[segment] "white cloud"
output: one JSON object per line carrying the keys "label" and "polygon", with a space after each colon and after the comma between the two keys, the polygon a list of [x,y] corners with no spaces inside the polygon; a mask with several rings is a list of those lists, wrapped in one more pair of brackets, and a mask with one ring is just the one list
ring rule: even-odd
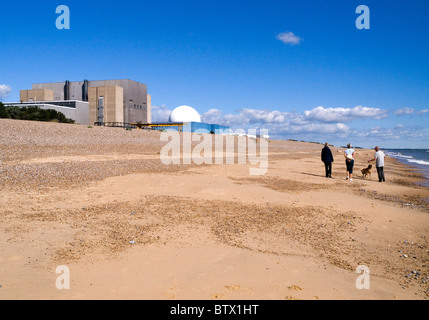
{"label": "white cloud", "polygon": [[417,110],[413,108],[405,107],[406,108],[399,109],[394,112],[394,115],[399,116],[407,115],[411,115],[415,114],[422,115],[429,113],[429,109]]}
{"label": "white cloud", "polygon": [[350,128],[343,123],[331,124],[309,123],[301,125],[297,125],[292,123],[284,125],[281,131],[282,134],[310,134],[308,133],[317,134],[343,134],[349,132]]}
{"label": "white cloud", "polygon": [[10,86],[9,85],[1,84],[0,87],[0,99],[6,98],[10,93],[12,90]]}
{"label": "white cloud", "polygon": [[170,110],[164,105],[160,106],[152,106],[152,122],[156,123],[157,122],[161,123],[164,122],[168,122],[171,114],[172,110]]}
{"label": "white cloud", "polygon": [[205,113],[201,116],[202,118],[202,122],[207,123],[219,124],[220,123],[223,121],[224,121],[222,113],[222,111],[217,109],[211,109]]}
{"label": "white cloud", "polygon": [[[267,110],[246,108],[229,113],[225,113],[218,109],[211,109],[201,115],[203,122],[228,126],[234,130],[241,129],[245,130],[252,129],[268,129],[271,137],[275,139],[292,139],[323,142],[326,140],[341,145],[351,141],[356,145],[371,147],[368,142],[377,144],[390,143],[394,146],[401,141],[416,142],[423,141],[429,137],[429,129],[416,126],[411,126],[400,123],[393,127],[374,127],[363,130],[356,127],[349,127],[347,123],[361,119],[380,119],[389,115],[386,110],[358,106],[354,108],[327,108],[319,107],[306,112],[284,112],[276,110]],[[167,122],[171,111],[166,106],[153,106],[153,122]],[[429,112],[429,110],[422,110],[421,112]]]}
{"label": "white cloud", "polygon": [[[416,125],[407,125],[399,124],[394,127],[373,127],[367,130],[353,130],[350,135],[352,137],[361,141],[376,141],[380,143],[388,143],[394,141],[398,142],[399,141],[409,143],[415,143],[419,141],[427,141],[429,134],[429,129]],[[410,146],[406,144],[402,146],[404,147]]]}
{"label": "white cloud", "polygon": [[267,110],[251,109],[245,108],[233,114],[223,114],[221,110],[212,109],[202,115],[203,122],[211,123],[215,123],[228,126],[234,129],[268,129],[271,136],[288,136],[298,134],[344,134],[350,131],[349,127],[342,123],[319,123],[306,120],[302,114],[297,113],[283,112],[275,110]]}
{"label": "white cloud", "polygon": [[[368,118],[379,119],[385,116],[387,112],[381,109],[362,107],[359,106],[351,109],[339,108],[327,108],[319,107],[304,113],[300,113],[284,112],[276,110],[268,110],[244,108],[233,113],[224,114],[220,109],[213,108],[201,115],[202,122],[207,123],[214,123],[231,127],[231,128],[242,129],[252,128],[267,129],[280,133],[315,133],[320,132],[322,133],[349,132],[350,128],[345,123],[361,118]],[[165,105],[152,107],[152,118],[153,122],[167,122],[172,111],[168,109]]]}
{"label": "white cloud", "polygon": [[286,44],[291,45],[297,45],[301,43],[303,41],[302,38],[301,38],[297,36],[292,32],[284,32],[277,35],[276,39],[281,41]]}
{"label": "white cloud", "polygon": [[410,108],[406,107],[407,108],[400,109],[394,112],[395,115],[406,115],[413,114],[415,113],[415,109],[414,108]]}
{"label": "white cloud", "polygon": [[291,113],[278,111],[264,110],[244,108],[236,113],[223,115],[222,111],[216,109],[212,109],[202,115],[202,121],[208,123],[215,123],[224,124],[228,126],[238,127],[251,125],[280,124],[294,116]]}
{"label": "white cloud", "polygon": [[361,106],[357,106],[353,108],[325,108],[320,106],[309,111],[305,111],[305,116],[306,120],[312,121],[316,121],[324,123],[334,123],[351,122],[358,119],[374,119],[378,120],[387,116],[387,111],[379,108],[370,108]]}
{"label": "white cloud", "polygon": [[429,109],[424,109],[417,112],[419,114],[424,114],[429,113]]}

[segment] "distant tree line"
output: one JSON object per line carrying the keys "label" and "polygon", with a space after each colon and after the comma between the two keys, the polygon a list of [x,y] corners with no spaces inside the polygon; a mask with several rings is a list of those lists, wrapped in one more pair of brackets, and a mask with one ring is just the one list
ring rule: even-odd
{"label": "distant tree line", "polygon": [[25,120],[32,121],[54,122],[63,123],[69,123],[73,124],[76,122],[74,120],[66,118],[64,114],[55,110],[46,109],[42,109],[36,106],[28,106],[24,107],[12,106],[5,106],[0,101],[0,118],[7,119]]}

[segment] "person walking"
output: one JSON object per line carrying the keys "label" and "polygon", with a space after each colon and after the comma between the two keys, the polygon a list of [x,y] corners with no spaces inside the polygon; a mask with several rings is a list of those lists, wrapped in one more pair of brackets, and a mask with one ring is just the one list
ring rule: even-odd
{"label": "person walking", "polygon": [[321,158],[322,161],[325,165],[325,170],[327,179],[328,178],[332,178],[332,164],[334,161],[333,155],[331,150],[329,147],[328,143],[325,143],[325,147],[322,149]]}
{"label": "person walking", "polygon": [[355,150],[353,149],[351,144],[347,144],[347,149],[344,154],[346,161],[347,172],[346,175],[346,180],[353,181],[353,171],[355,159]]}
{"label": "person walking", "polygon": [[376,153],[373,159],[369,160],[368,163],[373,162],[371,161],[376,161],[376,166],[379,179],[379,182],[386,182],[384,173],[385,159],[386,157],[383,151],[380,150],[379,146],[376,146],[375,149]]}

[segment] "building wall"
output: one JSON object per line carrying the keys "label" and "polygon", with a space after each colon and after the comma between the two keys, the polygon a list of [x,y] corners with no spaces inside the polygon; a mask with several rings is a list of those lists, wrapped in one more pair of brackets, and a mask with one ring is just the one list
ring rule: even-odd
{"label": "building wall", "polygon": [[[66,82],[60,82],[58,83],[45,83],[33,84],[32,87],[34,89],[48,89],[54,91],[54,101],[62,101],[66,100],[65,98]],[[67,100],[72,100],[87,101],[87,99],[83,99],[83,90],[84,80],[79,82],[70,82],[68,87],[69,89],[69,99]]]}
{"label": "building wall", "polygon": [[48,100],[46,103],[39,104],[24,103],[26,104],[13,103],[9,103],[6,105],[11,105],[21,107],[36,106],[42,109],[49,110],[55,110],[64,114],[66,118],[74,120],[76,124],[85,125],[90,125],[89,116],[89,102],[75,101],[75,108],[59,106],[50,104]]}
{"label": "building wall", "polygon": [[52,90],[44,89],[34,89],[30,90],[21,90],[20,93],[20,100],[21,102],[40,101],[54,101],[54,93]]}
{"label": "building wall", "polygon": [[147,98],[147,110],[146,114],[147,116],[146,123],[150,124],[152,123],[151,106],[151,95],[148,95]]}
{"label": "building wall", "polygon": [[116,86],[105,86],[101,87],[90,87],[88,92],[89,104],[89,120],[91,124],[98,122],[98,118],[99,98],[102,97],[104,98],[104,122],[124,122],[123,105],[123,101],[124,91],[122,87]]}
{"label": "building wall", "polygon": [[[126,79],[127,80],[113,80],[91,81],[87,81],[88,89],[88,99],[89,97],[89,88],[102,87],[106,86],[111,87],[118,86],[123,88],[123,99],[122,104],[123,122],[128,123],[135,123],[139,122],[146,123],[151,123],[151,104],[148,100],[147,85],[134,81]],[[48,89],[54,91],[54,100],[65,100],[65,96],[66,82],[62,82],[58,83],[45,83],[33,84],[33,89]],[[68,88],[69,100],[81,100],[85,101],[83,94],[85,81],[81,81],[79,82],[69,82]]]}
{"label": "building wall", "polygon": [[[54,93],[54,101],[64,101],[64,91],[65,83],[63,82],[59,83],[49,83],[37,84],[33,84],[32,87],[34,89],[48,89],[53,91]],[[80,100],[82,99],[78,99],[76,100]]]}
{"label": "building wall", "polygon": [[43,105],[42,109],[52,109],[62,113],[68,118],[75,120],[76,125],[77,124],[84,125],[89,125],[91,124],[89,120],[89,104],[88,102],[76,101],[76,107],[75,109],[66,107],[55,106],[49,105]]}

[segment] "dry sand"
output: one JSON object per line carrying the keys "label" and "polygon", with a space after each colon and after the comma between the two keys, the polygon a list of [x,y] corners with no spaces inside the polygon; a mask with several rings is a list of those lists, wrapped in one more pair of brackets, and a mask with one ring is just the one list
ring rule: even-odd
{"label": "dry sand", "polygon": [[[250,165],[163,165],[158,158],[163,145],[158,132],[109,128],[88,128],[83,126],[4,120],[0,122],[0,299],[204,299],[224,300],[247,299],[257,300],[322,299],[427,299],[429,295],[429,248],[427,240],[429,236],[429,190],[415,183],[422,178],[416,171],[392,159],[387,160],[387,183],[379,184],[374,171],[372,179],[362,179],[358,172],[353,182],[345,181],[345,167],[342,149],[332,147],[335,158],[333,179],[326,179],[320,157],[321,145],[289,141],[270,141],[269,171],[264,177],[249,176]],[[55,272],[59,264],[70,267],[71,290],[58,290],[55,285],[58,276]],[[370,290],[356,290],[356,267],[366,265],[370,271]],[[374,152],[370,150],[357,150],[356,171],[365,167]]]}

